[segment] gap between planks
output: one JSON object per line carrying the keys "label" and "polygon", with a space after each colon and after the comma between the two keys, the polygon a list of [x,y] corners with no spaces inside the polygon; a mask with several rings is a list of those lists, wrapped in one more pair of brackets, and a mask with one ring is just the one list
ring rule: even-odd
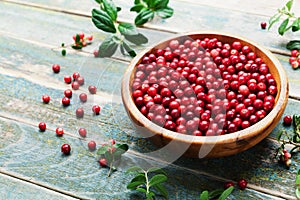
{"label": "gap between planks", "polygon": [[[130,149],[129,148],[128,153],[134,156],[148,160],[150,160],[161,163],[166,164],[174,168],[190,172],[191,173],[204,176],[212,180],[215,180],[223,182],[231,181],[233,180],[228,179],[218,176],[202,171],[193,170],[186,167],[175,165],[176,164],[166,162],[166,161],[142,154],[136,151]],[[4,172],[0,167],[0,173],[8,175],[18,179],[32,183],[45,188],[50,189],[63,194],[68,195],[75,198],[84,199],[84,198],[78,196],[71,193],[48,186],[26,177],[20,177],[16,175],[12,174],[8,172]],[[256,185],[250,184],[248,184],[247,188],[250,189],[266,194],[277,197],[283,198],[285,199],[296,200],[296,198],[292,196],[273,190],[267,189]],[[0,118],[4,119],[5,120],[9,120],[27,125],[27,126],[31,126],[36,127],[36,125],[35,124],[24,119],[17,118],[13,116],[6,116],[1,113],[0,114]],[[66,132],[66,136],[67,135],[74,138],[83,140],[87,140],[90,138],[80,138],[71,133]],[[273,142],[277,141],[276,139],[271,137],[267,137],[267,139]],[[54,129],[51,131],[55,131]]]}
{"label": "gap between planks", "polygon": [[[34,3],[24,2],[17,0],[0,0],[0,1],[14,4],[41,9],[69,14],[79,16],[91,18],[91,14],[89,13],[84,12],[76,10],[62,9],[58,7],[51,6],[47,6],[39,4]],[[145,24],[147,25],[140,26],[140,28],[159,31],[168,33],[179,34],[180,32],[175,31],[168,29],[163,28],[163,27],[150,24]],[[268,50],[269,50],[274,53],[282,55],[290,56],[290,52],[286,50],[281,50],[274,48],[269,47]],[[131,23],[131,22],[125,19],[122,19],[117,21],[118,23],[120,22],[124,22]],[[184,2],[188,2],[190,1],[182,0],[180,1]],[[196,1],[196,4],[202,5],[202,4],[198,2],[198,4]]]}

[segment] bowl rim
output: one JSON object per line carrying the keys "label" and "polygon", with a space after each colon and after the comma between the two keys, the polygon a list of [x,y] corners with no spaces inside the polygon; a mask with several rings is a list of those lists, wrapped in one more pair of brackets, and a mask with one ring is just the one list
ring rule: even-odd
{"label": "bowl rim", "polygon": [[[219,144],[230,143],[242,140],[247,138],[254,137],[259,133],[259,129],[260,125],[265,127],[271,125],[278,112],[282,107],[285,108],[288,97],[288,79],[286,73],[278,59],[268,50],[255,42],[245,38],[230,33],[211,31],[194,31],[174,35],[146,48],[134,57],[128,66],[123,77],[121,90],[124,106],[128,107],[127,112],[130,112],[131,117],[133,116],[141,125],[148,129],[152,132],[160,135],[171,140],[178,140],[182,142],[188,143],[201,144],[212,144],[214,145]],[[159,126],[152,122],[141,113],[136,106],[131,96],[131,87],[129,87],[130,81],[131,73],[136,65],[141,59],[143,56],[154,48],[170,40],[182,37],[190,36],[192,35],[209,35],[222,36],[229,37],[233,39],[241,40],[252,45],[268,57],[272,61],[278,72],[279,77],[280,81],[280,92],[279,90],[277,101],[271,112],[270,112],[261,120],[255,124],[245,129],[235,132],[227,134],[215,136],[196,136],[184,134],[169,130]]]}

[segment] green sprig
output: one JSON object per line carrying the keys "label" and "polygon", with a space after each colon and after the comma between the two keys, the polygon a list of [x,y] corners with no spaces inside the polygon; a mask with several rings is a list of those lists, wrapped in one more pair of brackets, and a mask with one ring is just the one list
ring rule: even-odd
{"label": "green sprig", "polygon": [[210,192],[206,191],[208,190],[203,191],[200,195],[200,200],[205,200],[216,199],[218,196],[218,200],[224,200],[231,194],[234,189],[234,188],[235,187],[231,186],[229,187],[225,190],[217,189]]}

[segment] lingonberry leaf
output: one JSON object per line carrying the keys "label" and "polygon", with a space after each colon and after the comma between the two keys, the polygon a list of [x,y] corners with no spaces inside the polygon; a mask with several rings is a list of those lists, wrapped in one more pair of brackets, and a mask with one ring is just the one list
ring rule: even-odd
{"label": "lingonberry leaf", "polygon": [[128,145],[126,144],[115,144],[114,147],[116,148],[114,152],[113,153],[116,158],[121,156],[123,154],[128,150]]}
{"label": "lingonberry leaf", "polygon": [[152,191],[148,191],[150,192],[146,194],[146,200],[152,200],[155,198],[153,198],[155,195],[156,194]]}
{"label": "lingonberry leaf", "polygon": [[117,18],[117,8],[113,2],[112,0],[102,0],[103,6],[104,4],[104,9],[109,16],[110,16],[113,21],[115,21]]}
{"label": "lingonberry leaf", "polygon": [[120,46],[120,50],[123,56],[124,55],[125,56],[126,55],[125,50],[123,44],[123,42]]}
{"label": "lingonberry leaf", "polygon": [[149,174],[151,172],[161,173],[165,175],[167,175],[165,171],[160,168],[156,167],[152,167],[147,170]]}
{"label": "lingonberry leaf", "polygon": [[107,153],[108,147],[107,145],[104,145],[102,146],[99,148],[98,147],[97,154],[98,155],[104,155],[105,153],[106,151]]}
{"label": "lingonberry leaf", "polygon": [[234,189],[234,188],[235,187],[231,186],[225,190],[220,196],[218,199],[219,200],[224,200],[231,194]]}
{"label": "lingonberry leaf", "polygon": [[277,137],[277,141],[280,141],[283,133],[283,131],[281,131],[277,134],[276,139]]}
{"label": "lingonberry leaf", "polygon": [[296,49],[297,50],[298,49],[299,51],[300,47],[300,40],[293,40],[289,42],[288,42],[286,46],[287,49],[291,50],[295,50]]}
{"label": "lingonberry leaf", "polygon": [[122,35],[137,35],[138,33],[138,32],[136,28],[133,24],[129,23],[121,22],[120,24],[119,22],[118,29]]}
{"label": "lingonberry leaf", "polygon": [[154,184],[154,188],[163,196],[167,199],[168,199],[168,192],[164,186],[160,184],[156,184],[155,186]]}
{"label": "lingonberry leaf", "polygon": [[217,190],[214,190],[210,192],[209,193],[209,198],[213,199],[219,196],[223,193],[224,190],[220,189],[215,189]]}
{"label": "lingonberry leaf", "polygon": [[281,24],[278,29],[278,32],[281,36],[282,35],[285,33],[287,26],[289,22],[289,18],[286,18]]}
{"label": "lingonberry leaf", "polygon": [[76,34],[75,41],[75,43],[79,43],[80,41],[80,35],[78,34]]}
{"label": "lingonberry leaf", "polygon": [[283,14],[282,13],[278,13],[274,15],[269,19],[269,23],[268,30],[270,30],[270,29],[273,25],[275,23],[279,21]]}
{"label": "lingonberry leaf", "polygon": [[136,52],[127,44],[125,40],[124,40],[122,44],[121,43],[121,48],[122,46],[131,57],[135,57],[136,56]]}
{"label": "lingonberry leaf", "polygon": [[300,188],[298,188],[300,187],[296,188],[296,193],[295,191],[296,195],[296,196],[299,200],[300,198]]}
{"label": "lingonberry leaf", "polygon": [[164,8],[161,9],[157,10],[156,11],[157,15],[162,18],[164,19],[169,18],[173,15],[174,10],[172,8],[168,7]]}
{"label": "lingonberry leaf", "polygon": [[167,180],[167,176],[166,176],[162,174],[158,174],[156,175],[155,175],[151,178],[149,182],[149,186],[152,186],[166,181]]}
{"label": "lingonberry leaf", "polygon": [[300,169],[299,169],[296,176],[296,185],[299,185],[300,187]]}
{"label": "lingonberry leaf", "polygon": [[125,39],[132,43],[136,45],[140,45],[145,44],[148,42],[147,36],[146,38],[143,34],[140,33],[136,35],[124,35]]}
{"label": "lingonberry leaf", "polygon": [[137,166],[133,166],[133,167],[128,168],[126,172],[126,174],[131,173],[143,173],[144,171],[141,167]]}
{"label": "lingonberry leaf", "polygon": [[116,29],[112,19],[106,12],[101,10],[95,9],[93,9],[92,12],[92,20],[94,24],[97,28],[102,30],[106,32],[116,33]]}
{"label": "lingonberry leaf", "polygon": [[293,115],[293,121],[294,131],[299,137],[300,135],[300,115]]}
{"label": "lingonberry leaf", "polygon": [[209,200],[209,195],[208,191],[203,191],[200,195],[200,200]]}
{"label": "lingonberry leaf", "polygon": [[134,5],[133,7],[131,7],[130,11],[133,12],[137,12],[138,13],[144,9],[145,9],[144,5],[142,4],[138,4]]}
{"label": "lingonberry leaf", "polygon": [[135,24],[138,26],[140,26],[144,24],[152,19],[153,19],[154,15],[154,11],[147,9],[148,10],[143,10],[140,12],[139,13],[136,17],[135,20]]}
{"label": "lingonberry leaf", "polygon": [[116,9],[117,7],[117,12],[121,11],[122,9],[122,8],[117,6]]}
{"label": "lingonberry leaf", "polygon": [[99,57],[111,57],[115,52],[119,44],[118,44],[116,40],[117,40],[116,36],[112,35],[113,36],[108,36],[102,43],[99,47],[98,56]]}
{"label": "lingonberry leaf", "polygon": [[82,49],[82,45],[73,45],[71,46],[72,48],[77,50]]}
{"label": "lingonberry leaf", "polygon": [[293,4],[293,0],[289,0],[286,4],[285,6],[287,7],[288,11],[290,11]]}
{"label": "lingonberry leaf", "polygon": [[300,17],[299,17],[292,23],[291,27],[292,25],[292,31],[295,32],[300,30]]}
{"label": "lingonberry leaf", "polygon": [[103,3],[102,2],[102,0],[94,0],[99,4]]}
{"label": "lingonberry leaf", "polygon": [[134,190],[145,193],[146,194],[147,193],[146,189],[140,187],[138,188],[137,188]]}
{"label": "lingonberry leaf", "polygon": [[154,4],[153,2],[154,8],[156,10],[166,8],[169,2],[169,0],[154,0]]}

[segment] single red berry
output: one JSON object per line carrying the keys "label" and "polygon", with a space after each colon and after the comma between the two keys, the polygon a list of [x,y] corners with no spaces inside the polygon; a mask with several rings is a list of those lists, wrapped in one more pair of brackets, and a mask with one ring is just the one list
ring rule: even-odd
{"label": "single red berry", "polygon": [[84,33],[82,32],[78,34],[80,38],[80,39],[84,39]]}
{"label": "single red berry", "polygon": [[80,84],[76,81],[74,81],[71,85],[73,90],[78,90],[80,86]]}
{"label": "single red berry", "polygon": [[89,92],[92,94],[96,94],[97,89],[96,86],[92,86],[92,85],[88,87]]}
{"label": "single red berry", "polygon": [[267,23],[265,22],[261,22],[261,29],[266,29],[267,25]]}
{"label": "single red berry", "polygon": [[52,67],[53,72],[55,73],[59,73],[60,71],[60,65],[56,64],[55,63]]}
{"label": "single red berry", "polygon": [[76,79],[76,80],[79,84],[81,87],[84,83],[84,77],[81,76]]}
{"label": "single red berry", "polygon": [[80,77],[80,74],[78,72],[74,72],[72,76],[74,81],[77,80],[78,77]]}
{"label": "single red berry", "polygon": [[92,35],[88,35],[87,37],[86,35],[86,39],[90,41],[94,40],[93,39],[93,36]]}
{"label": "single red berry", "polygon": [[98,57],[99,53],[99,51],[98,50],[94,50],[93,53],[95,57]]}
{"label": "single red berry", "polygon": [[61,152],[66,155],[69,155],[71,151],[71,148],[69,144],[63,144],[61,147]]}
{"label": "single red berry", "polygon": [[63,96],[62,101],[63,106],[69,106],[70,104],[70,99],[68,97],[64,97]]}
{"label": "single red berry", "polygon": [[226,189],[230,187],[235,185],[234,182],[230,181],[228,183],[227,181],[224,185],[224,189]]}
{"label": "single red berry", "polygon": [[296,61],[297,61],[297,58],[295,57],[290,57],[289,60],[290,65],[291,64]]}
{"label": "single red berry", "polygon": [[56,135],[59,136],[63,136],[64,132],[63,128],[59,127],[57,128],[56,129]]}
{"label": "single red berry", "polygon": [[43,94],[42,99],[45,104],[48,104],[50,101],[50,96],[46,95],[44,95]]}
{"label": "single red berry", "polygon": [[295,61],[291,63],[291,65],[293,69],[297,69],[299,67],[299,63],[296,61]]}
{"label": "single red berry", "polygon": [[70,89],[68,89],[64,91],[64,93],[65,97],[70,98],[72,97],[72,90]]}
{"label": "single red berry", "polygon": [[78,131],[79,135],[82,137],[86,137],[87,132],[85,128],[80,128]]}
{"label": "single red berry", "polygon": [[82,92],[79,96],[80,101],[82,102],[86,102],[87,100],[87,94],[83,93]]}
{"label": "single red berry", "polygon": [[286,115],[283,119],[283,121],[284,125],[289,126],[292,124],[292,117],[290,115]]}
{"label": "single red berry", "polygon": [[106,167],[107,165],[107,160],[105,158],[101,158],[99,161],[100,166],[102,167]]}
{"label": "single red berry", "polygon": [[241,188],[240,189],[244,190],[247,186],[247,181],[244,179],[240,179],[237,184],[239,184],[237,185]]}
{"label": "single red berry", "polygon": [[65,83],[70,84],[72,81],[72,77],[68,75],[64,76],[64,81]]}
{"label": "single red berry", "polygon": [[93,141],[89,141],[88,143],[88,147],[90,151],[94,151],[96,148],[96,142],[92,140]]}
{"label": "single red berry", "polygon": [[110,142],[113,146],[115,143],[116,143],[114,139],[111,139]]}
{"label": "single red berry", "polygon": [[75,42],[76,40],[76,36],[78,35],[73,35],[72,37]]}
{"label": "single red berry", "polygon": [[297,50],[292,50],[291,53],[291,57],[297,57],[299,55],[299,51]]}
{"label": "single red berry", "polygon": [[92,108],[92,112],[93,111],[95,115],[99,115],[101,109],[100,106],[96,105],[95,104]]}
{"label": "single red berry", "polygon": [[84,112],[83,108],[78,108],[76,111],[76,117],[79,118],[83,118],[84,114]]}
{"label": "single red berry", "polygon": [[42,122],[39,123],[39,128],[41,132],[44,132],[46,129],[46,123]]}

